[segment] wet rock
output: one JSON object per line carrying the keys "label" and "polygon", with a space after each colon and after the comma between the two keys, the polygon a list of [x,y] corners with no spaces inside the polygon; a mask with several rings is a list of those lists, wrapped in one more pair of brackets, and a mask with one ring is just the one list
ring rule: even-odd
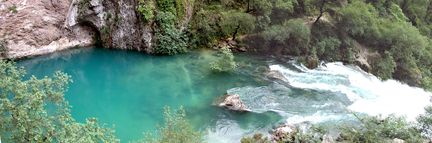
{"label": "wet rock", "polygon": [[306,67],[309,67],[307,68],[312,69],[317,68],[319,63],[319,59],[317,57],[309,56],[308,56],[306,60],[307,60],[306,63]]}
{"label": "wet rock", "polygon": [[271,140],[276,142],[285,141],[292,141],[294,138],[297,132],[298,132],[296,127],[294,125],[284,124],[279,126],[275,129],[273,131],[271,135]]}
{"label": "wet rock", "polygon": [[277,71],[270,70],[270,71],[266,73],[267,78],[272,79],[280,80],[284,81],[288,81],[287,80],[282,73],[281,73]]}
{"label": "wet rock", "polygon": [[227,94],[228,95],[225,95],[222,102],[218,104],[219,107],[223,107],[228,109],[230,110],[243,112],[247,112],[251,111],[251,110],[247,108],[247,107],[242,101],[240,98],[240,96],[236,94],[231,95]]}
{"label": "wet rock", "polygon": [[396,138],[394,139],[393,139],[391,143],[405,143],[405,141],[401,139]]}

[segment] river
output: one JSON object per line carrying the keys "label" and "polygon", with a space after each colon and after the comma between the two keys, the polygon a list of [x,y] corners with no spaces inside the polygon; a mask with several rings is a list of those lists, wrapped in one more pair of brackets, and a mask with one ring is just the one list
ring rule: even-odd
{"label": "river", "polygon": [[[118,137],[124,142],[133,141],[144,137],[143,133],[155,130],[163,119],[163,107],[168,106],[175,108],[184,106],[189,119],[194,127],[205,132],[207,142],[238,142],[242,136],[260,132],[266,133],[277,124],[284,123],[297,123],[306,122],[314,124],[343,122],[353,119],[352,113],[362,113],[370,115],[384,115],[395,114],[401,116],[405,116],[410,120],[415,120],[416,116],[422,113],[425,106],[429,105],[432,94],[420,88],[411,87],[394,80],[382,81],[354,66],[347,66],[340,63],[329,63],[323,64],[317,69],[311,70],[292,61],[288,62],[282,62],[268,58],[260,58],[243,54],[237,55],[236,60],[239,66],[235,72],[226,74],[218,74],[210,71],[209,63],[215,58],[214,52],[206,50],[199,50],[176,56],[153,56],[131,51],[112,50],[100,48],[81,48],[32,58],[19,61],[17,65],[25,67],[29,75],[40,77],[52,74],[56,71],[62,71],[71,75],[73,80],[65,96],[72,107],[72,116],[82,123],[89,117],[95,117],[108,126],[114,128]],[[226,93],[239,94],[241,98],[252,111],[251,113],[235,113],[213,106],[214,99]],[[268,78],[267,73],[271,71],[282,75],[280,79]]]}

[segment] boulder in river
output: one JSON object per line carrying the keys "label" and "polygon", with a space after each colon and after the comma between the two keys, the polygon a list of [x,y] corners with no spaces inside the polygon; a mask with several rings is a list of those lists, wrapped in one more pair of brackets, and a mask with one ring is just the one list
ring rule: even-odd
{"label": "boulder in river", "polygon": [[224,107],[230,110],[243,112],[247,112],[251,111],[251,110],[247,108],[247,107],[240,98],[241,97],[237,94],[233,94],[233,95],[228,94],[224,96],[223,101],[218,104],[219,107]]}

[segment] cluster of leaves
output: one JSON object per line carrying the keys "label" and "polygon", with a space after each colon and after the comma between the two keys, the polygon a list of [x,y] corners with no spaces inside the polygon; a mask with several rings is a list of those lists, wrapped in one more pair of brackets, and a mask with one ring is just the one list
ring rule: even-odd
{"label": "cluster of leaves", "polygon": [[216,60],[211,63],[210,62],[210,67],[212,71],[219,72],[230,72],[235,70],[237,66],[236,62],[234,60],[234,56],[230,49],[226,47],[222,47],[224,48],[221,48],[218,54],[218,56]]}
{"label": "cluster of leaves", "polygon": [[[157,28],[155,35],[156,45],[153,52],[159,55],[173,55],[186,52],[188,45],[188,39],[184,31],[180,30],[177,26],[179,20],[184,14],[184,10],[183,1],[181,0],[171,1],[173,0],[157,0],[156,3],[157,8],[155,20]],[[148,9],[152,9],[148,7],[141,11],[145,11],[143,12],[144,18],[146,18],[146,14],[148,15],[147,18],[151,18],[150,14],[148,14],[150,10],[145,10]]]}
{"label": "cluster of leaves", "polygon": [[[384,118],[380,116],[370,116],[353,114],[360,124],[343,124],[336,126],[340,133],[338,138],[333,142],[342,142],[340,143],[349,142],[357,143],[380,142],[389,142],[396,138],[412,143],[421,143],[427,141],[432,135],[432,107],[426,107],[426,113],[418,117],[417,123],[409,122],[404,118],[391,115]],[[315,143],[322,142],[329,131],[322,127],[312,126],[310,129],[303,131],[296,132],[295,134],[290,134],[289,140],[283,140],[278,142],[293,143],[311,142]],[[243,143],[268,143],[273,141],[261,134],[257,134],[252,137],[245,137],[240,141]]]}
{"label": "cluster of leaves", "polygon": [[145,139],[138,142],[149,143],[199,143],[203,142],[203,136],[201,132],[195,131],[189,122],[187,121],[186,116],[185,110],[181,107],[177,110],[175,111],[171,111],[170,107],[165,107],[164,110],[164,124],[157,130],[156,135],[150,134],[152,133],[147,133]]}
{"label": "cluster of leaves", "polygon": [[401,139],[407,142],[418,143],[425,141],[421,134],[420,130],[417,129],[417,127],[412,125],[412,123],[408,122],[403,118],[394,116],[389,116],[383,119],[380,117],[373,117],[365,116],[361,117],[357,115],[354,115],[357,117],[361,124],[360,126],[354,126],[352,125],[339,127],[341,128],[341,136],[342,140],[350,142],[386,142],[392,140],[396,138]]}
{"label": "cluster of leaves", "polygon": [[304,23],[303,20],[299,19],[292,19],[285,22],[281,25],[277,25],[273,26],[270,27],[263,32],[263,35],[266,40],[267,41],[272,44],[275,44],[284,48],[287,53],[293,55],[297,55],[299,56],[305,53],[308,53],[307,45],[309,44],[311,31],[310,30]]}
{"label": "cluster of leaves", "polygon": [[156,32],[155,37],[157,40],[157,45],[155,46],[154,53],[162,55],[173,55],[186,52],[188,44],[187,43],[187,38],[184,33],[177,28],[176,28],[175,24],[176,20],[175,16],[173,14],[169,12],[159,12],[156,17],[156,21],[159,27]]}
{"label": "cluster of leaves", "polygon": [[143,17],[144,22],[149,22],[154,19],[155,15],[155,5],[153,0],[139,0],[138,3],[137,10]]}
{"label": "cluster of leaves", "polygon": [[113,130],[100,126],[94,118],[87,119],[86,123],[78,123],[71,117],[69,104],[64,98],[64,93],[67,88],[69,82],[71,81],[69,76],[60,72],[56,72],[51,78],[47,77],[39,79],[33,76],[26,80],[24,80],[25,71],[21,68],[17,68],[13,62],[0,61],[0,91],[0,133],[2,141],[9,142],[120,142],[115,138]]}
{"label": "cluster of leaves", "polygon": [[12,13],[17,13],[18,11],[17,10],[17,6],[15,5],[13,5],[9,7],[8,10]]}

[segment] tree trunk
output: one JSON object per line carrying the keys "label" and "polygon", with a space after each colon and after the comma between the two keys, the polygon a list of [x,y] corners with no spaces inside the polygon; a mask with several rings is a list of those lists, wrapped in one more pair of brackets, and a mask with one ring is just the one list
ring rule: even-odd
{"label": "tree trunk", "polygon": [[321,2],[320,9],[320,13],[316,20],[315,19],[314,24],[316,24],[320,19],[323,15],[324,11],[324,7],[326,2],[326,0],[322,0]]}
{"label": "tree trunk", "polygon": [[240,23],[239,26],[238,24],[232,36],[233,37],[232,40],[234,41],[236,38],[236,36],[240,27]]}

